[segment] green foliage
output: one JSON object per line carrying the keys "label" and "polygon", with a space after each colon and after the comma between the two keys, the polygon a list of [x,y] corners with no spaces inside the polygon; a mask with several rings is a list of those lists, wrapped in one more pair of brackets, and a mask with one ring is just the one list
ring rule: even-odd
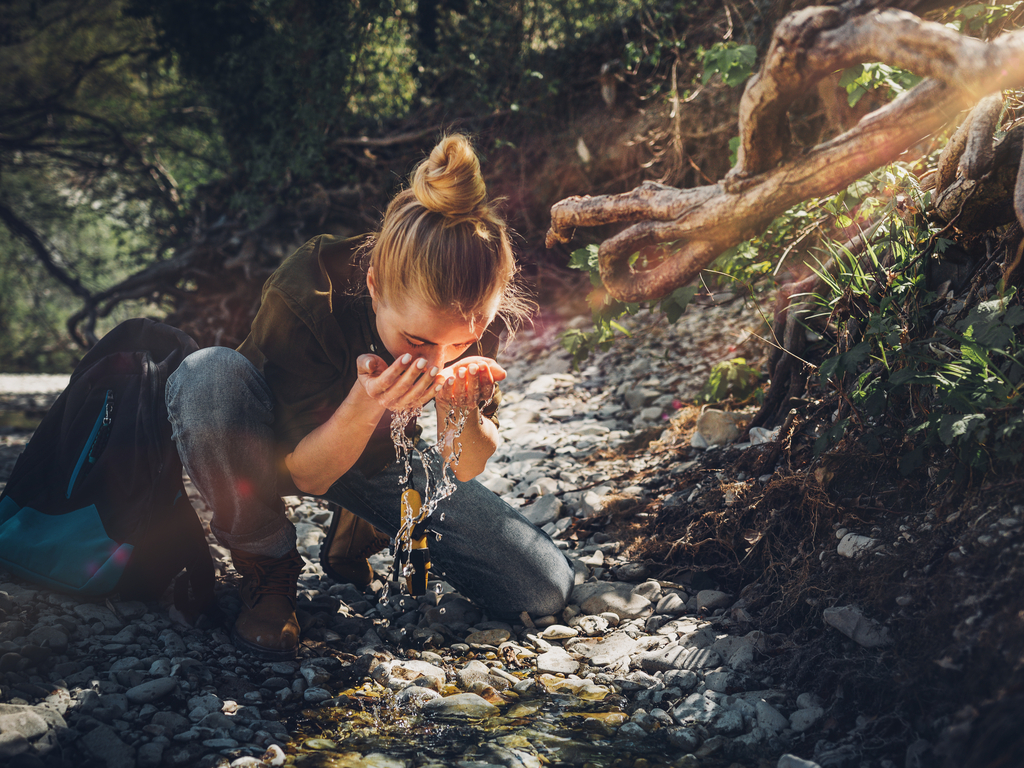
{"label": "green foliage", "polygon": [[948,25],[956,31],[984,38],[988,38],[1000,32],[1024,4],[1020,0],[1016,2],[999,5],[979,3],[970,4],[954,9],[952,21]]}
{"label": "green foliage", "polygon": [[214,111],[235,169],[243,170],[257,204],[267,188],[283,190],[290,182],[322,178],[329,139],[352,129],[359,113],[387,117],[404,112],[415,88],[408,64],[412,57],[407,27],[401,20],[399,4],[386,0],[368,0],[357,4],[330,0],[131,0],[135,16],[153,19],[167,63],[177,63],[184,75],[200,87],[206,107]]}
{"label": "green foliage", "polygon": [[642,308],[657,308],[672,323],[676,322],[686,309],[698,289],[694,286],[686,286],[678,288],[668,295],[654,302],[634,303],[617,302],[604,291],[599,272],[599,248],[595,243],[572,252],[568,265],[572,268],[588,272],[594,290],[588,296],[592,309],[594,329],[589,331],[573,328],[560,334],[560,343],[572,356],[573,367],[577,368],[596,350],[607,351],[617,339],[631,336],[630,332],[617,320],[625,315],[634,315]]}
{"label": "green foliage", "polygon": [[744,83],[752,73],[756,61],[757,53],[756,47],[752,45],[740,45],[733,41],[715,43],[703,55],[702,59],[703,69],[702,83],[706,85],[714,74],[720,74],[724,83],[732,88]]}
{"label": "green foliage", "polygon": [[[0,302],[0,370],[68,370],[77,356],[66,335],[65,323],[81,300],[42,267],[37,248],[47,251],[66,280],[92,292],[102,290],[155,258],[160,236],[173,226],[182,205],[188,205],[199,187],[217,176],[225,154],[208,112],[196,107],[177,72],[157,61],[153,30],[147,21],[124,14],[125,0],[44,0],[5,5],[0,40],[0,215],[0,279],[4,297]],[[125,315],[116,313],[102,321],[100,331]],[[146,306],[145,311],[160,315],[160,309]]]}
{"label": "green foliage", "polygon": [[[960,471],[982,471],[1015,465],[1024,458],[1024,343],[1024,308],[1012,290],[980,303],[952,327],[932,326],[936,297],[924,289],[924,256],[942,246],[925,221],[907,218],[897,208],[897,199],[923,207],[928,200],[906,168],[890,165],[864,181],[871,190],[887,189],[892,195],[886,203],[867,194],[860,202],[875,200],[883,221],[864,253],[855,256],[830,243],[834,269],[818,271],[828,289],[815,299],[822,306],[817,320],[828,320],[826,334],[833,339],[832,353],[818,367],[821,385],[845,392],[846,412],[817,441],[816,450],[821,452],[856,424],[859,439],[872,450],[902,443],[904,432],[911,441],[898,460],[905,474],[919,467],[929,450],[953,450],[960,460]],[[836,211],[865,192],[864,182],[847,190],[828,203]]]}
{"label": "green foliage", "polygon": [[723,401],[730,397],[739,401],[748,400],[758,389],[761,376],[759,371],[748,364],[742,356],[717,363],[713,367],[708,380],[695,399],[696,403],[713,403]]}
{"label": "green foliage", "polygon": [[839,85],[847,90],[848,102],[851,107],[855,106],[863,96],[872,91],[880,91],[890,99],[894,98],[920,82],[922,78],[906,70],[880,63],[865,63],[846,69],[840,78]]}
{"label": "green foliage", "polygon": [[[146,233],[150,222],[146,206],[136,201],[116,198],[116,193],[108,189],[104,198],[89,199],[81,190],[77,190],[53,168],[42,178],[17,167],[0,178],[0,199],[32,200],[36,220],[44,225],[39,230],[49,246],[61,257],[63,267],[89,289],[98,289],[121,280],[138,269],[149,249]],[[66,329],[67,320],[79,306],[77,298],[65,287],[50,277],[25,243],[0,228],[0,323],[0,371],[23,372],[70,372],[83,352],[71,342]],[[101,319],[97,330],[100,335],[124,318],[142,315],[162,317],[165,309],[142,301],[121,304],[113,313]],[[44,182],[55,182],[55,188],[37,189]]]}

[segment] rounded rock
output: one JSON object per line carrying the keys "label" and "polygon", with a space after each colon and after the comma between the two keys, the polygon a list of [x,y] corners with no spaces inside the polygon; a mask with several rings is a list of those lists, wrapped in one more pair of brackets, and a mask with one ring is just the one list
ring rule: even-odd
{"label": "rounded rock", "polygon": [[129,702],[140,705],[149,704],[160,700],[178,689],[179,682],[176,678],[164,677],[148,681],[129,689],[126,694]]}

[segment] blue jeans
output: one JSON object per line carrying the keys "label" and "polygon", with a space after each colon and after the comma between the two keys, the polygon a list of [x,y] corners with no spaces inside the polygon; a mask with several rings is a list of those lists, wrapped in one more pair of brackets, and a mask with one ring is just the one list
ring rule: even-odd
{"label": "blue jeans", "polygon": [[[295,547],[295,527],[286,517],[278,481],[280,470],[273,423],[274,397],[261,373],[242,355],[226,347],[210,347],[188,356],[167,382],[166,401],[174,438],[184,467],[213,512],[212,532],[226,548],[274,557],[284,556]],[[457,490],[437,508],[431,526],[441,537],[429,543],[433,568],[459,591],[495,616],[512,617],[525,610],[535,616],[557,613],[566,605],[574,583],[574,569],[550,538],[493,493],[474,481],[457,483]],[[353,469],[338,479],[322,497],[351,511],[393,538],[400,524],[401,468],[395,463],[371,478]],[[412,461],[415,488],[425,489],[425,474],[418,456]]]}

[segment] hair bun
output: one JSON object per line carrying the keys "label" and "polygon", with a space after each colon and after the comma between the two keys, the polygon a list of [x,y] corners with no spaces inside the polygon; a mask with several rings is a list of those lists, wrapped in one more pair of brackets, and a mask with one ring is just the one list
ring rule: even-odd
{"label": "hair bun", "polygon": [[416,198],[428,210],[450,216],[464,215],[473,211],[486,198],[486,189],[480,170],[479,160],[468,139],[459,133],[443,138],[434,148],[427,159],[418,165],[413,176],[412,188]]}

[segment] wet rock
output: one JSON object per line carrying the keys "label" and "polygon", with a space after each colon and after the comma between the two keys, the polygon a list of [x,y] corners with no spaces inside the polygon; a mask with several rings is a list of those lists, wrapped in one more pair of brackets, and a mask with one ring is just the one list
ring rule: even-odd
{"label": "wet rock", "polygon": [[553,640],[558,641],[576,637],[581,633],[578,629],[569,627],[562,625],[555,624],[549,626],[541,633],[540,637],[549,641]]}
{"label": "wet rock", "polygon": [[553,648],[540,654],[536,659],[536,666],[538,673],[563,674],[574,674],[579,668],[579,663],[573,659],[563,648]]}
{"label": "wet rock", "polygon": [[566,649],[589,658],[591,663],[597,666],[608,666],[622,659],[627,659],[636,649],[638,645],[637,641],[624,632],[615,632],[604,638],[567,643]]}
{"label": "wet rock", "polygon": [[415,685],[411,685],[404,688],[396,694],[395,701],[398,706],[408,706],[419,710],[425,704],[430,701],[441,698],[441,694],[435,691],[425,687]]}
{"label": "wet rock", "polygon": [[474,718],[495,716],[499,713],[499,709],[478,695],[471,693],[461,693],[428,701],[420,708],[424,713],[437,716],[454,717],[470,717]]}
{"label": "wet rock", "polygon": [[491,629],[474,632],[466,637],[466,643],[470,645],[488,645],[497,646],[509,640],[511,636],[510,631],[503,629]]}

